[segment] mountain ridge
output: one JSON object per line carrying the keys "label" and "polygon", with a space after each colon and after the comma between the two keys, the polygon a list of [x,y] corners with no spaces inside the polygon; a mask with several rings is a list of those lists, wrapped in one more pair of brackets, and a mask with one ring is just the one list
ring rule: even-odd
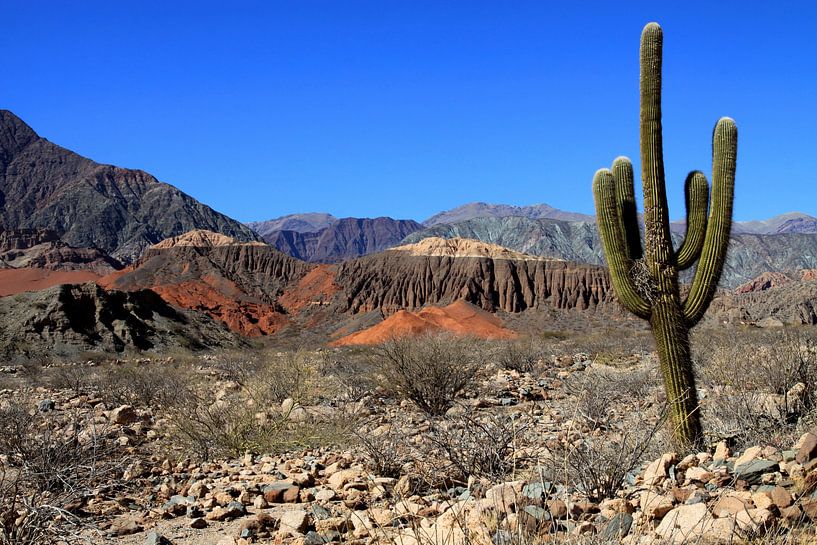
{"label": "mountain ridge", "polygon": [[252,230],[144,171],[100,164],[42,138],[18,117],[8,110],[0,110],[0,226],[6,229],[44,229],[56,232],[63,242],[73,247],[98,248],[120,261],[129,262],[137,258],[145,248],[166,238],[199,228],[210,229],[245,241],[261,239]]}

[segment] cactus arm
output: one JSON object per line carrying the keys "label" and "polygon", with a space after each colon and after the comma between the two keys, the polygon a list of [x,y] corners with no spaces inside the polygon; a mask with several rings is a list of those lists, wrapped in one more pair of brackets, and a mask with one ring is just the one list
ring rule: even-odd
{"label": "cactus arm", "polygon": [[699,171],[692,171],[687,177],[685,185],[686,208],[687,212],[686,225],[686,233],[683,242],[677,252],[677,265],[679,270],[684,270],[692,266],[699,257],[703,246],[707,224],[707,213],[709,197],[708,181],[703,173]]}
{"label": "cactus arm", "polygon": [[627,255],[630,260],[636,260],[643,257],[635,199],[633,167],[629,159],[623,156],[614,159],[612,170],[615,181],[617,203],[620,220],[622,224],[622,232],[626,243]]}
{"label": "cactus arm", "polygon": [[683,308],[684,316],[690,327],[694,325],[702,318],[714,295],[723,269],[730,237],[737,149],[737,127],[731,118],[721,118],[716,125],[713,138],[713,179],[712,198],[707,229],[701,256],[690,291]]}
{"label": "cactus arm", "polygon": [[672,262],[673,256],[670,236],[668,206],[666,194],[663,155],[661,109],[661,81],[663,34],[660,26],[655,23],[648,23],[642,33],[640,55],[640,139],[644,201],[645,251],[647,265],[657,282],[661,283],[667,266]]}
{"label": "cactus arm", "polygon": [[631,276],[632,261],[628,257],[619,210],[617,204],[616,181],[612,172],[608,169],[602,169],[596,172],[593,181],[593,189],[597,215],[598,227],[607,260],[612,282],[618,299],[627,310],[644,319],[648,319],[651,313],[651,306],[638,292]]}

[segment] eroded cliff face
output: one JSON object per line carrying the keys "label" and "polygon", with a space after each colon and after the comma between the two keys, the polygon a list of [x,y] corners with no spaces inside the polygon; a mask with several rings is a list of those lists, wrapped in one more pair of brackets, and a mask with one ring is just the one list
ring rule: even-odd
{"label": "eroded cliff face", "polygon": [[[181,243],[174,245],[163,243],[147,249],[135,266],[128,273],[111,279],[111,286],[125,289],[158,285],[178,284],[210,278],[219,278],[235,285],[236,297],[247,296],[268,303],[274,303],[289,283],[295,282],[308,273],[312,266],[288,256],[265,244],[234,242],[230,244],[200,245]],[[231,291],[225,284],[225,290]]]}
{"label": "eroded cliff face", "polygon": [[149,288],[159,293],[164,300],[173,305],[203,312],[229,326],[234,331],[250,337],[274,334],[287,324],[286,310],[277,302],[286,287],[297,282],[310,271],[311,266],[287,256],[264,243],[243,243],[225,236],[205,231],[194,231],[183,236],[165,240],[147,250],[133,267],[102,279],[100,283],[106,287],[129,291]]}
{"label": "eroded cliff face", "polygon": [[335,283],[343,288],[338,303],[342,311],[355,313],[381,309],[388,314],[403,309],[414,309],[427,305],[446,305],[458,300],[464,300],[488,311],[520,312],[529,309],[549,308],[586,310],[604,306],[612,302],[613,296],[606,270],[601,267],[533,257],[510,259],[488,255],[470,256],[461,250],[458,255],[444,255],[440,252],[429,252],[437,255],[423,255],[421,250],[408,251],[407,246],[399,250],[393,250],[339,264]]}

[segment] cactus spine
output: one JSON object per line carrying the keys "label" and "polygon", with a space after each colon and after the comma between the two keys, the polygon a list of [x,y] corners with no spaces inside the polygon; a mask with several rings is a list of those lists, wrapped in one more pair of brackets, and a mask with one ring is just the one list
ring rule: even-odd
{"label": "cactus spine", "polygon": [[[611,168],[596,171],[593,183],[598,225],[614,288],[621,303],[627,310],[649,322],[655,338],[676,441],[681,448],[697,446],[703,438],[689,344],[689,330],[701,319],[713,297],[724,265],[731,227],[737,145],[737,129],[733,119],[721,118],[716,124],[713,137],[713,177],[711,203],[708,183],[704,173],[692,171],[685,181],[687,231],[684,241],[676,251],[672,245],[664,173],[662,137],[661,96],[662,30],[658,24],[650,23],[643,29],[640,53],[640,138],[644,203],[644,247],[642,251],[633,187],[633,166],[627,158],[618,157]],[[678,273],[698,261],[691,289],[685,299],[680,296]]]}

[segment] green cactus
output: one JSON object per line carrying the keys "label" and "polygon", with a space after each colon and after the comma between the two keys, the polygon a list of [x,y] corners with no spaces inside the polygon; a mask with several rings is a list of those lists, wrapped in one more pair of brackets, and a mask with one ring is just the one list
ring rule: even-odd
{"label": "green cactus", "polygon": [[[731,227],[737,145],[737,129],[733,119],[721,118],[716,124],[713,137],[713,176],[711,204],[707,179],[703,173],[693,170],[685,181],[687,231],[684,241],[676,251],[672,246],[664,172],[662,138],[661,99],[662,30],[658,24],[650,23],[643,29],[640,53],[640,136],[644,206],[644,248],[642,252],[634,195],[632,163],[625,157],[615,159],[612,169],[602,169],[596,172],[593,183],[598,225],[615,292],[626,309],[649,322],[655,338],[672,420],[674,437],[679,447],[688,448],[701,445],[702,430],[689,345],[689,330],[701,319],[713,297],[724,265]],[[692,266],[699,261],[689,293],[684,299],[679,291],[678,272]]]}

